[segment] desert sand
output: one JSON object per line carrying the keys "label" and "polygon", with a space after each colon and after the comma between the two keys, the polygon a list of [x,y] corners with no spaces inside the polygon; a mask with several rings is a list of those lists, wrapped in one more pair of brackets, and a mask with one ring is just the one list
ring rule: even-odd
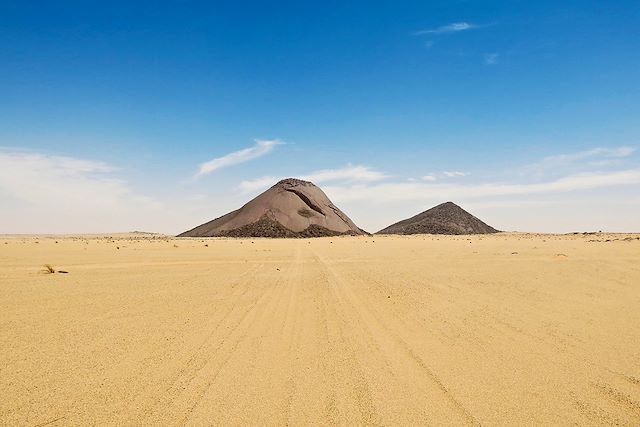
{"label": "desert sand", "polygon": [[[478,236],[388,236],[277,240],[261,239],[174,239],[155,236],[0,238],[0,425],[334,425],[378,424],[383,425],[563,425],[640,424],[640,242],[637,235],[564,235],[497,234]],[[44,274],[44,263],[69,273]]]}

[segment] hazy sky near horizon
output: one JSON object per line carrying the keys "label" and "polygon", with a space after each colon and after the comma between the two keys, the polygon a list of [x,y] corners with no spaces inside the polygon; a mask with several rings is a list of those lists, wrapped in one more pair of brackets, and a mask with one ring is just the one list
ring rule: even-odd
{"label": "hazy sky near horizon", "polygon": [[138,230],[177,233],[235,209],[283,177],[294,176],[312,180],[361,227],[372,232],[447,200],[454,201],[491,225],[504,230],[559,232],[590,230],[640,231],[640,23],[640,4],[636,1],[450,1],[337,2],[120,2],[53,2],[3,1],[0,10],[0,233],[53,233],[112,232]]}

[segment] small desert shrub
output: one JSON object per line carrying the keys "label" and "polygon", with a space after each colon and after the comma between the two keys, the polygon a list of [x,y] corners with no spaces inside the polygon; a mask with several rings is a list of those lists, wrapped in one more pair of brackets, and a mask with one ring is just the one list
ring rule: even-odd
{"label": "small desert shrub", "polygon": [[44,272],[47,274],[52,274],[56,272],[56,271],[53,266],[52,266],[49,264],[45,264],[44,267]]}

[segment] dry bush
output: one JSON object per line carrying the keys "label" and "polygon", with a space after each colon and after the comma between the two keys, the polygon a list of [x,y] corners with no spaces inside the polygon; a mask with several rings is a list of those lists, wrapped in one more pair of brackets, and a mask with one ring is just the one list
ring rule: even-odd
{"label": "dry bush", "polygon": [[52,266],[49,264],[45,264],[44,267],[44,272],[47,274],[52,274],[56,272],[56,271],[53,266]]}

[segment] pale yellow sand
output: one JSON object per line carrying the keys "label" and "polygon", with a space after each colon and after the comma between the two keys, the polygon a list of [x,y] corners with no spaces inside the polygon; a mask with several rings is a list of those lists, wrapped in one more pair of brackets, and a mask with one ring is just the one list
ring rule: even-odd
{"label": "pale yellow sand", "polygon": [[[304,240],[188,240],[153,238],[0,238],[0,425],[9,425],[182,425],[328,425],[332,424],[439,425],[640,424],[640,240],[628,235],[535,236],[514,234],[479,237],[381,237]],[[41,274],[45,262],[70,273]]]}

